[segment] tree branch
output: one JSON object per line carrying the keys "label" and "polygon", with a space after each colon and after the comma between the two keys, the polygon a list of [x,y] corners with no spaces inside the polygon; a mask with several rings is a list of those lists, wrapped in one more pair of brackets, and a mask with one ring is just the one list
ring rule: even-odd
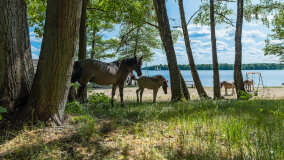
{"label": "tree branch", "polygon": [[216,14],[226,19],[231,26],[235,26],[233,24],[233,21],[222,14],[220,13],[215,11],[215,15]]}
{"label": "tree branch", "polygon": [[158,29],[160,28],[156,25],[149,22],[144,21],[144,23],[154,27]]}

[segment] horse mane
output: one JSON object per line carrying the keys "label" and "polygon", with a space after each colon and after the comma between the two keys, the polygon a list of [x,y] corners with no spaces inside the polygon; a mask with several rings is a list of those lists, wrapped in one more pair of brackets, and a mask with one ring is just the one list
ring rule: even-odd
{"label": "horse mane", "polygon": [[136,62],[137,64],[137,59],[134,57],[129,57],[131,58],[126,58],[118,60],[111,62],[117,64],[119,66],[123,63],[127,64],[129,66],[133,66]]}
{"label": "horse mane", "polygon": [[161,75],[157,75],[153,76],[153,79],[162,79],[163,81],[167,81],[165,77]]}

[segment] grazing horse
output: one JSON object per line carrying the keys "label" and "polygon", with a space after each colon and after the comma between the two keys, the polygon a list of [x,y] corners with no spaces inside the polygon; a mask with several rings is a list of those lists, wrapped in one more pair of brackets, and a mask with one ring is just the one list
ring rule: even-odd
{"label": "grazing horse", "polygon": [[142,104],[142,98],[143,92],[145,88],[149,89],[153,89],[153,102],[155,103],[156,101],[157,93],[160,87],[162,86],[163,89],[165,94],[167,94],[168,80],[167,80],[161,75],[157,75],[152,77],[144,76],[137,78],[133,75],[132,78],[133,80],[137,80],[138,86],[139,87],[136,91],[137,97],[137,102],[139,102],[139,91],[140,93],[140,101]]}
{"label": "grazing horse", "polygon": [[247,91],[251,91],[252,88],[252,86],[254,91],[254,81],[252,79],[248,79],[244,81],[244,86],[246,90]]}
{"label": "grazing horse", "polygon": [[233,82],[226,81],[222,81],[221,84],[221,89],[224,85],[225,91],[225,95],[229,95],[227,93],[227,89],[232,89],[232,95],[234,95],[235,91],[234,92],[235,86]]}
{"label": "grazing horse", "polygon": [[144,57],[137,58],[135,55],[135,57],[123,59],[121,60],[115,61],[108,63],[102,62],[97,60],[89,59],[77,61],[75,63],[73,69],[71,81],[73,83],[77,81],[81,84],[78,90],[78,97],[82,100],[84,99],[83,94],[83,93],[86,88],[88,82],[95,82],[96,84],[103,85],[112,85],[111,105],[113,106],[113,100],[117,86],[119,87],[121,105],[124,106],[123,97],[123,93],[124,83],[129,73],[135,70],[139,77],[140,76],[142,75],[141,67],[142,65],[142,58]]}

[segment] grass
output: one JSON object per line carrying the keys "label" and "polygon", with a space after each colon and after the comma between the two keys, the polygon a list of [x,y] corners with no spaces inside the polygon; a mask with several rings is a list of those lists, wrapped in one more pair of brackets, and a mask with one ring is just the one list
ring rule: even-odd
{"label": "grass", "polygon": [[8,130],[6,135],[1,135],[0,157],[3,159],[156,159],[272,159],[283,159],[284,136],[283,131],[283,122],[284,100],[252,100],[246,101],[226,100],[214,101],[210,100],[204,101],[193,101],[176,103],[162,102],[154,104],[149,102],[141,104],[137,104],[132,101],[127,102],[127,107],[121,108],[118,103],[115,108],[107,107],[105,103],[108,99],[104,97],[98,102],[94,101],[85,105],[78,104],[72,105],[67,110],[69,117],[68,125],[61,127],[54,127],[41,125],[33,127],[27,127],[19,132],[11,133]]}

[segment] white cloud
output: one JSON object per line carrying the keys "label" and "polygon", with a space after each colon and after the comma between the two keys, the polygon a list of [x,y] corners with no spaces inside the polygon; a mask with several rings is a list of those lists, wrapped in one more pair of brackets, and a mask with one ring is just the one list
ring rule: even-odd
{"label": "white cloud", "polygon": [[38,56],[34,54],[32,54],[32,59],[39,59],[39,56]]}
{"label": "white cloud", "polygon": [[243,30],[243,36],[246,38],[265,38],[266,36],[267,35],[263,33],[259,30]]}
{"label": "white cloud", "polygon": [[34,54],[34,52],[39,52],[41,50],[33,46],[31,46],[31,50]]}
{"label": "white cloud", "polygon": [[32,32],[34,31],[30,32],[30,41],[33,42],[40,42],[41,43],[42,42],[42,38],[38,38],[36,37],[34,32]]}

